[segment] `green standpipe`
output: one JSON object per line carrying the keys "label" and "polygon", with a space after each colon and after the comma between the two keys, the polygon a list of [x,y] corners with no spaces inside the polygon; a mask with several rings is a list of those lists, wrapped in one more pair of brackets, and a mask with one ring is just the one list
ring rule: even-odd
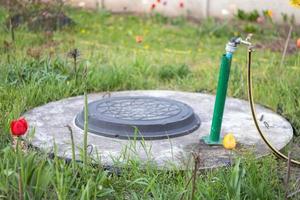
{"label": "green standpipe", "polygon": [[230,68],[232,56],[231,52],[226,54],[227,55],[223,55],[221,62],[217,90],[214,108],[213,119],[212,118],[211,130],[209,135],[202,138],[206,144],[213,145],[217,145],[222,143],[220,136],[221,127],[222,123],[224,109],[227,91],[230,72]]}

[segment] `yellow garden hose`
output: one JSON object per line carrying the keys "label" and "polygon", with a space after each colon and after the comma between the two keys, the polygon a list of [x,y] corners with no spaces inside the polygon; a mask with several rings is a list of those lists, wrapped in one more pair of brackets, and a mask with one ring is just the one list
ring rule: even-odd
{"label": "yellow garden hose", "polygon": [[[251,61],[252,51],[253,51],[252,47],[249,47],[248,50],[247,69],[247,73],[248,91],[248,96],[251,110],[252,116],[253,119],[258,132],[263,140],[267,145],[273,152],[277,157],[287,160],[289,159],[288,156],[287,156],[282,153],[272,145],[261,130],[259,126],[258,121],[256,117],[257,116],[256,113],[255,106],[253,98],[252,85],[252,78],[251,65]],[[300,161],[292,159],[291,158],[291,163],[300,166]]]}

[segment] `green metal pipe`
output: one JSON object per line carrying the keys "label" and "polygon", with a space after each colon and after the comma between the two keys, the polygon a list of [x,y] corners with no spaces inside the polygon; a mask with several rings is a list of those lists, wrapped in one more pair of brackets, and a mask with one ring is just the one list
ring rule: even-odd
{"label": "green metal pipe", "polygon": [[211,130],[209,136],[207,136],[203,137],[204,143],[214,145],[221,144],[220,134],[222,123],[223,116],[226,97],[230,72],[230,70],[232,55],[231,53],[227,53],[226,55],[223,55],[221,62],[219,76],[217,90],[214,108],[213,119],[212,118]]}

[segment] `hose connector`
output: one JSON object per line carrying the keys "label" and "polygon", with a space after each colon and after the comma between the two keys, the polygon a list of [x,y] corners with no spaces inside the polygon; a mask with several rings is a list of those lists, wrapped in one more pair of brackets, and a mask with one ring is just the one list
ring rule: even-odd
{"label": "hose connector", "polygon": [[250,48],[252,48],[253,47],[251,42],[250,42],[252,35],[253,34],[248,34],[248,35],[244,41],[241,37],[233,37],[226,45],[226,49],[225,47],[226,53],[227,54],[233,54],[235,51],[238,45],[241,44],[248,46]]}

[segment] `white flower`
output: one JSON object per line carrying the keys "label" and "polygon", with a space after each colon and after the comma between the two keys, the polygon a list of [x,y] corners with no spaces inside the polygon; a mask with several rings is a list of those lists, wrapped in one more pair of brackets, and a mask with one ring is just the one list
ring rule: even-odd
{"label": "white flower", "polygon": [[225,16],[229,15],[229,11],[226,9],[222,9],[221,13],[223,13],[221,14]]}
{"label": "white flower", "polygon": [[79,1],[79,5],[78,3],[79,7],[85,7],[85,2],[81,1],[80,3]]}

